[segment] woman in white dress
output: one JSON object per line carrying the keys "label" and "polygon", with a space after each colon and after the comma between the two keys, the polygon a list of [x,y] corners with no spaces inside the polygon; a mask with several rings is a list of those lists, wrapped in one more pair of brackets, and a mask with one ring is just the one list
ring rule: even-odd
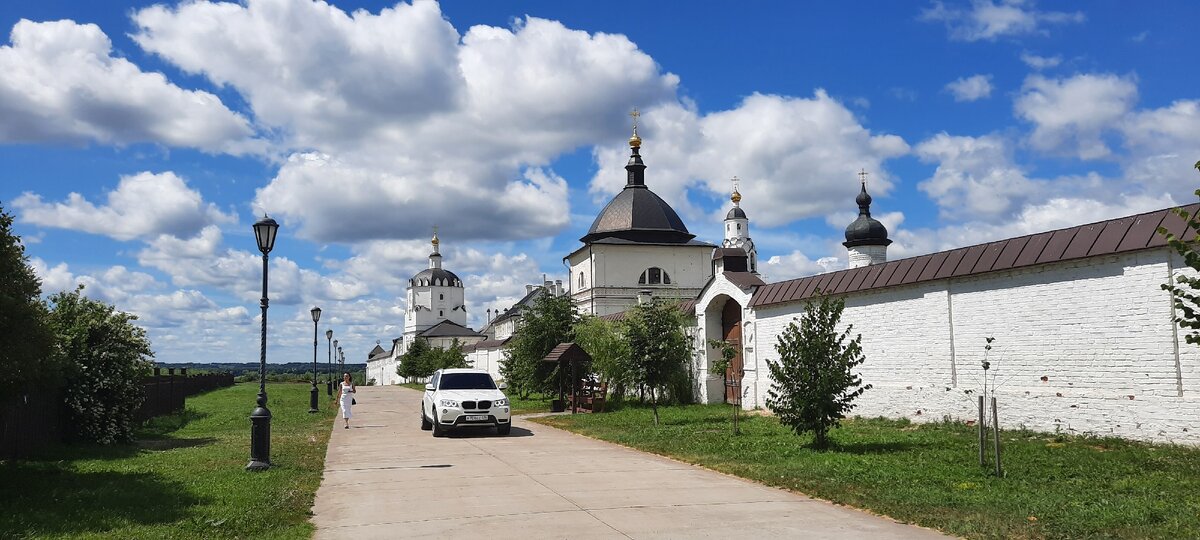
{"label": "woman in white dress", "polygon": [[345,429],[349,429],[349,422],[352,412],[352,406],[354,403],[354,395],[356,391],[353,384],[351,376],[348,372],[343,374],[343,382],[339,391],[338,401],[339,401]]}

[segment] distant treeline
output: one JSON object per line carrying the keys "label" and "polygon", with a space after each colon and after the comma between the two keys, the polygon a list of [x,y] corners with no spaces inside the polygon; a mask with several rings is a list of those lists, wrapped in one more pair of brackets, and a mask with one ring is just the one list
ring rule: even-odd
{"label": "distant treeline", "polygon": [[[227,363],[201,362],[167,363],[158,362],[154,365],[165,370],[169,368],[187,368],[190,373],[215,372],[226,372],[231,373],[236,377],[249,374],[258,374],[260,363]],[[293,363],[274,364],[270,363],[266,364],[267,374],[301,374],[312,373],[312,362],[291,362]],[[365,372],[365,364],[345,364],[343,369],[335,362],[332,368],[335,379],[340,375],[340,371],[351,372]],[[318,361],[318,373],[322,375],[326,374],[327,364]]]}

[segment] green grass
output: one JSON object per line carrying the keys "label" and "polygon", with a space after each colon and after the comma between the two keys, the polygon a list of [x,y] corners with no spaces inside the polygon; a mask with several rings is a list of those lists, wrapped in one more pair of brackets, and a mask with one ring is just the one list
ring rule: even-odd
{"label": "green grass", "polygon": [[773,417],[743,417],[742,435],[731,436],[730,407],[721,405],[660,408],[663,424],[653,427],[650,409],[629,407],[611,413],[539,418],[535,421],[818,497],[971,538],[1200,538],[1200,449],[1139,443],[1111,438],[1072,438],[1018,431],[1001,433],[1005,476],[998,478],[978,466],[976,430],[958,423],[910,424],[905,420],[859,419],[847,421],[830,435],[838,447],[824,452],[811,449],[811,436],[795,436]]}
{"label": "green grass", "polygon": [[[524,398],[505,392],[510,401],[511,410],[512,414],[530,414],[550,411],[550,401],[553,396],[540,394],[533,394],[528,398]],[[424,383],[402,383],[400,386],[424,392]]]}
{"label": "green grass", "polygon": [[334,411],[322,389],[322,414],[308,414],[309,386],[304,384],[268,384],[269,408],[272,412],[271,470],[255,473],[242,470],[249,461],[250,423],[248,417],[254,406],[257,384],[240,384],[189,398],[185,412],[152,420],[138,432],[138,443],[109,447],[68,445],[52,448],[36,460],[0,462],[0,537],[75,538],[303,538],[311,537],[310,510],[321,476]]}

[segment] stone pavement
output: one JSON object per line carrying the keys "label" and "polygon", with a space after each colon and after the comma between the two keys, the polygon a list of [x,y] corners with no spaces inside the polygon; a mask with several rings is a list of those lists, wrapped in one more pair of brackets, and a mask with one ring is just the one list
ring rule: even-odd
{"label": "stone pavement", "polygon": [[400,387],[360,387],[350,429],[342,429],[339,417],[329,444],[323,479],[313,507],[317,539],[422,538],[464,537],[494,539],[589,538],[936,538],[938,533],[667,459],[516,419],[510,436],[500,438],[491,430],[453,432],[446,439],[418,429],[420,392]]}

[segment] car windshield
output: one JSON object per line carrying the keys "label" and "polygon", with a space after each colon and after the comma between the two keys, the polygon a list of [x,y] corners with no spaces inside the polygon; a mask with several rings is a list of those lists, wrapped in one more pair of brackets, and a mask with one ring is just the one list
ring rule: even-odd
{"label": "car windshield", "polygon": [[497,388],[490,375],[483,373],[446,373],[441,376],[439,390],[495,389]]}

